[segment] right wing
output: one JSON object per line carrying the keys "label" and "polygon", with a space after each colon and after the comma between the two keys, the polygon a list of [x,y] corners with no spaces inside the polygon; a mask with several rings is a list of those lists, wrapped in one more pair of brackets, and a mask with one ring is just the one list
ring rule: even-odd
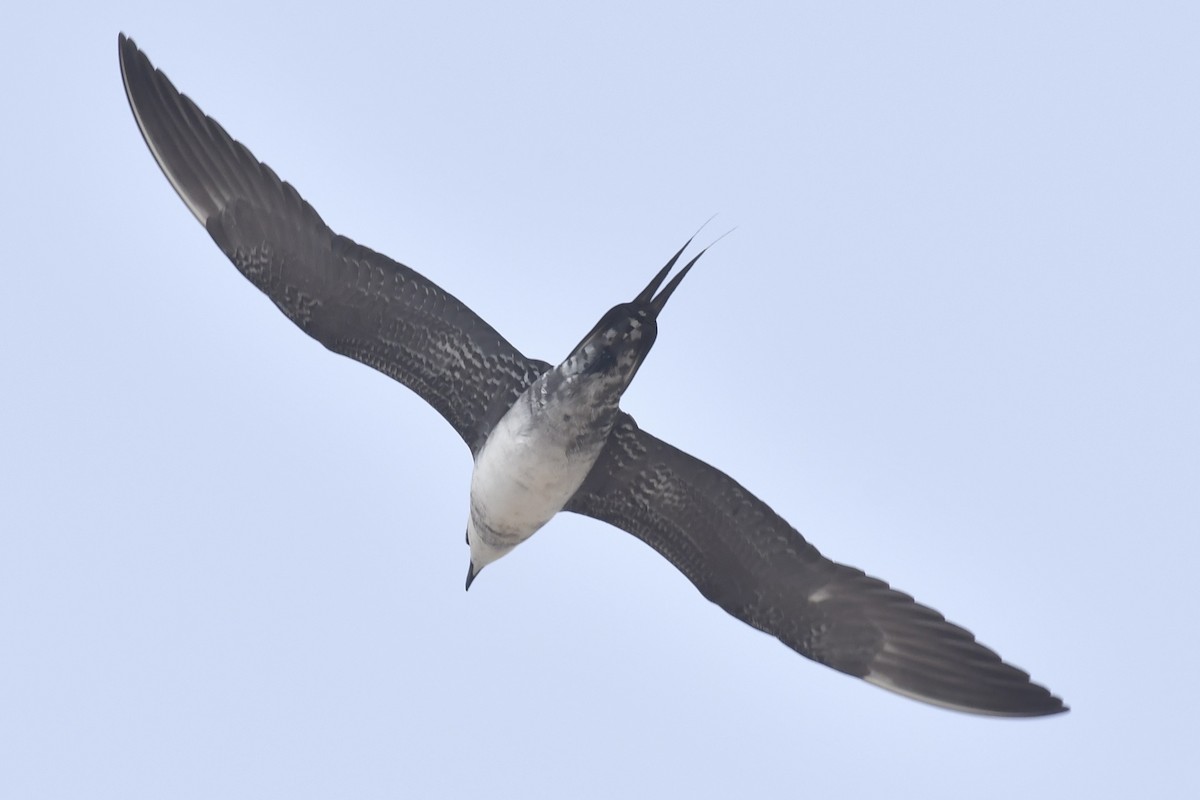
{"label": "right wing", "polygon": [[621,414],[597,463],[565,508],[606,522],[631,533],[655,549],[684,574],[705,597],[736,618],[775,637],[807,658],[897,693],[932,704],[973,713],[1002,716],[1038,716],[1067,711],[1061,700],[977,641],[969,631],[947,621],[941,614],[855,568],[829,560],[768,506],[723,472],[640,429],[629,414]]}

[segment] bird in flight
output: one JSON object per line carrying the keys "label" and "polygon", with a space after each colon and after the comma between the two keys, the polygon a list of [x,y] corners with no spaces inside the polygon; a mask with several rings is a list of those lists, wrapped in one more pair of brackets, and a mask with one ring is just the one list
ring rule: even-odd
{"label": "bird in flight", "polygon": [[676,566],[709,601],[816,662],[919,701],[966,712],[1000,716],[1042,716],[1068,710],[1059,698],[936,611],[858,569],[829,560],[771,508],[723,472],[642,430],[618,403],[656,340],[658,316],[702,251],[667,279],[691,243],[690,239],[634,298],[609,310],[559,365],[526,357],[465,305],[416,271],[332,231],[308,202],[174,86],[129,37],[119,34],[119,62],[129,105],[146,144],[174,190],[231,262],[295,324],[330,350],[371,366],[410,388],[438,411],[462,437],[474,457],[466,532],[470,553],[467,589],[484,568],[509,552],[564,510],[593,517],[635,535]]}

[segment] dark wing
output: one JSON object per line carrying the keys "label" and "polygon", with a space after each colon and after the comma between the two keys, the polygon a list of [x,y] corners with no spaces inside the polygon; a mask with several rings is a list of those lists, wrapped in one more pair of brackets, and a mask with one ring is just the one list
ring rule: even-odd
{"label": "dark wing", "polygon": [[174,87],[129,38],[119,35],[119,57],[128,100],[144,139],[170,183],[233,264],[303,330],[331,350],[363,362],[411,388],[447,419],[475,454],[490,430],[528,385],[550,365],[527,358],[461,302],[409,268],[333,232],[299,194]]}
{"label": "dark wing", "polygon": [[631,416],[622,413],[598,462],[566,509],[605,521],[637,536],[669,560],[710,600],[737,618],[772,635],[810,659],[908,697],[961,711],[1002,716],[1036,716],[1066,711],[1061,700],[974,639],[970,632],[945,620],[942,615],[859,570],[826,559],[780,516],[724,473],[639,429]]}

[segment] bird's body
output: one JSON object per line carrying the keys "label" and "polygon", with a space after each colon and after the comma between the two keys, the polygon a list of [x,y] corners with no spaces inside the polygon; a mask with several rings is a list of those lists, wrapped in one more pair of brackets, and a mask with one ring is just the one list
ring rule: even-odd
{"label": "bird's body", "polygon": [[467,541],[472,550],[466,588],[482,568],[527,539],[567,505],[576,494],[602,454],[620,413],[619,401],[657,337],[656,317],[679,283],[704,252],[692,259],[660,293],[655,294],[686,248],[686,243],[634,300],[611,309],[561,364],[542,373],[501,418],[476,456],[472,477]]}
{"label": "bird's body", "polygon": [[330,349],[379,370],[418,393],[448,421],[476,458],[470,486],[467,537],[471,557],[467,586],[483,567],[506,554],[564,510],[591,516],[634,534],[671,562],[714,604],[813,660],[913,699],[962,711],[1001,716],[1039,716],[1067,710],[1061,700],[938,613],[861,571],[827,559],[769,506],[724,473],[643,431],[620,407],[620,400],[654,343],[659,313],[698,255],[660,289],[687,243],[634,299],[611,308],[558,366],[523,355],[470,309],[418,272],[333,232],[308,203],[174,87],[129,38],[119,36],[119,57],[129,105],[150,151],[180,197],[232,263],[296,325]]}
{"label": "bird's body", "polygon": [[470,577],[524,541],[560,512],[588,475],[601,452],[617,414],[619,393],[599,378],[583,374],[563,375],[561,366],[542,375],[518,399],[492,431],[475,459],[471,480],[468,540],[471,550]]}

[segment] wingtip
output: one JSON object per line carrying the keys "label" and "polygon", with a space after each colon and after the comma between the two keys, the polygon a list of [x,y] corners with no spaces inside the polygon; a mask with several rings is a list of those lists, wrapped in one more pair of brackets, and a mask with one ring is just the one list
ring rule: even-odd
{"label": "wingtip", "polygon": [[123,75],[125,72],[128,59],[141,52],[134,40],[122,31],[118,33],[118,56],[121,64]]}
{"label": "wingtip", "polygon": [[934,706],[972,715],[1011,718],[1027,718],[1052,716],[1068,712],[1069,708],[1060,698],[1041,685],[1030,680],[1027,674],[999,660],[986,675],[962,673],[951,676],[939,670],[930,670],[931,663],[924,664],[917,670],[898,667],[875,669],[862,677],[866,682],[899,695]]}
{"label": "wingtip", "polygon": [[274,192],[279,181],[244,148],[173,85],[170,80],[123,31],[118,37],[121,76],[131,112],[144,141],[164,175],[196,219],[204,225],[240,192],[262,200],[265,192]]}

